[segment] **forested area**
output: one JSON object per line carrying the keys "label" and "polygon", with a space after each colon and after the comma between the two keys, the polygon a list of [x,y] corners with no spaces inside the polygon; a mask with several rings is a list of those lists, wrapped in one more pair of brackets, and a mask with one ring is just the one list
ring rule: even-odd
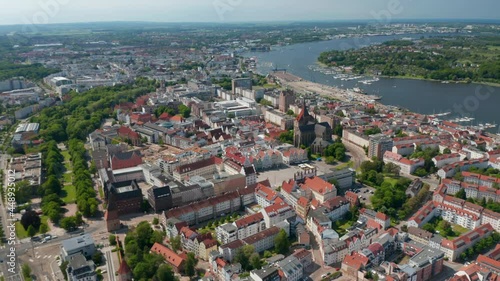
{"label": "forested area", "polygon": [[[70,100],[58,106],[46,108],[37,116],[32,118],[32,122],[40,123],[41,137],[46,141],[41,150],[43,157],[43,166],[46,176],[46,180],[39,189],[38,193],[42,198],[42,212],[55,223],[60,223],[61,227],[70,230],[82,223],[82,216],[89,217],[96,215],[98,208],[97,194],[94,189],[88,164],[88,159],[84,145],[84,141],[89,133],[100,127],[103,119],[112,116],[114,105],[121,103],[133,101],[138,97],[154,90],[155,81],[139,78],[134,85],[123,85],[111,87],[101,87],[93,89],[83,94],[69,93]],[[72,184],[76,190],[76,201],[79,212],[74,216],[63,218],[65,210],[63,208],[64,203],[61,198],[62,187],[61,176],[64,171],[64,158],[57,146],[59,142],[67,143],[73,170]],[[24,196],[24,191],[19,193]]]}
{"label": "forested area", "polygon": [[0,61],[0,81],[8,79],[15,77],[23,77],[27,79],[36,81],[41,80],[45,77],[51,74],[59,72],[61,70],[49,68],[44,67],[43,65],[38,63],[32,64],[16,64],[4,61]]}
{"label": "forested area", "polygon": [[348,66],[353,67],[353,72],[361,74],[414,77],[427,79],[472,82],[489,82],[500,83],[500,38],[483,36],[479,37],[464,37],[440,38],[432,38],[419,40],[414,42],[405,40],[389,41],[382,44],[362,48],[343,51],[334,50],[321,53],[318,59],[321,63],[331,66]]}
{"label": "forested area", "polygon": [[140,96],[155,90],[154,86],[156,81],[143,78],[138,78],[134,85],[120,85],[112,87],[98,87],[82,94],[74,92],[69,94],[70,100],[60,105],[43,109],[38,116],[32,118],[32,122],[40,123],[41,135],[45,141],[53,140],[57,142],[67,141],[73,139],[85,140],[89,133],[100,127],[102,120],[113,115],[113,109],[115,105],[126,102],[131,102]]}
{"label": "forested area", "polygon": [[[150,224],[144,221],[138,224],[134,230],[128,233],[125,239],[125,258],[132,271],[135,280],[152,280],[163,281],[176,280],[171,267],[164,263],[164,259],[162,256],[149,252],[154,243],[161,243],[164,237],[164,233],[160,231],[153,231]],[[118,246],[119,250],[123,251],[119,244]]]}

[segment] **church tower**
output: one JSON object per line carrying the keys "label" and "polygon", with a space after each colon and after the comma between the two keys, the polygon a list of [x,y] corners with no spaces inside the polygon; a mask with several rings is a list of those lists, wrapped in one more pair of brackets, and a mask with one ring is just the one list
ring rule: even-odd
{"label": "church tower", "polygon": [[310,115],[307,109],[307,107],[305,103],[305,99],[304,98],[301,110],[294,122],[294,146],[296,147],[300,147],[305,142],[304,137],[302,133],[301,127],[311,124],[315,124],[315,120],[314,117]]}

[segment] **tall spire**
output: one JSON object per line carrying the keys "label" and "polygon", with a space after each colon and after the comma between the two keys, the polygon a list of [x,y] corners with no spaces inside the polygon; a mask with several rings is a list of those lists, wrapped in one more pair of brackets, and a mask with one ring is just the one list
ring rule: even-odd
{"label": "tall spire", "polygon": [[303,102],[302,106],[301,111],[297,117],[296,119],[299,123],[303,121],[304,121],[305,118],[309,116],[308,110],[307,109],[305,101],[305,98],[303,98]]}

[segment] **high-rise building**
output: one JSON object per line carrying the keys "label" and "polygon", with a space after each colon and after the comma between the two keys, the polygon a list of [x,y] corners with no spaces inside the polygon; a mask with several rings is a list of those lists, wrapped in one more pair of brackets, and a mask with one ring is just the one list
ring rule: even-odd
{"label": "high-rise building", "polygon": [[392,151],[393,144],[393,140],[390,137],[383,134],[378,134],[370,136],[369,141],[368,157],[371,158],[375,156],[379,159],[382,159],[383,156],[386,151]]}
{"label": "high-rise building", "polygon": [[286,113],[288,110],[290,106],[294,101],[295,98],[294,95],[293,91],[287,90],[280,92],[279,101],[279,110],[284,113]]}
{"label": "high-rise building", "polygon": [[245,89],[252,90],[252,79],[250,78],[238,78],[232,80],[232,93],[234,96],[236,92],[236,88],[241,88]]}

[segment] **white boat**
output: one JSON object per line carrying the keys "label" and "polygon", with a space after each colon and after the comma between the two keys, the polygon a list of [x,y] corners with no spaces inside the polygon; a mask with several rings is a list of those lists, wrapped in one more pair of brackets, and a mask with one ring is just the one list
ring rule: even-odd
{"label": "white boat", "polygon": [[356,88],[353,88],[353,91],[357,93],[364,94],[364,91],[358,87],[354,87]]}

